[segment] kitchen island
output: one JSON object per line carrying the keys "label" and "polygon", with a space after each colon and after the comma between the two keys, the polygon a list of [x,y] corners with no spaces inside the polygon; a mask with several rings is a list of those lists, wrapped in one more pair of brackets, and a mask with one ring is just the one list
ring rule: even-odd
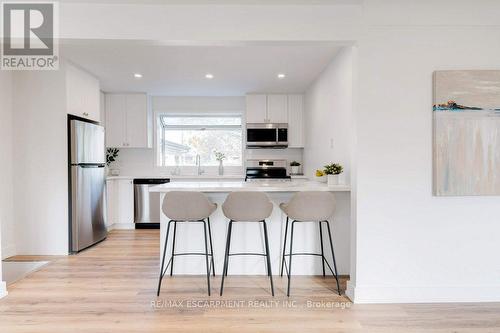
{"label": "kitchen island", "polygon": [[[210,218],[212,233],[216,273],[220,274],[223,264],[228,220],[222,213],[221,206],[228,193],[235,191],[251,191],[266,192],[273,203],[274,207],[272,214],[267,220],[269,235],[271,262],[274,275],[279,274],[280,262],[284,234],[285,220],[286,216],[280,211],[279,204],[283,202],[288,202],[295,192],[306,191],[326,191],[334,193],[336,197],[336,212],[330,220],[334,242],[339,275],[349,275],[350,239],[350,187],[345,185],[328,186],[327,184],[313,181],[269,181],[261,182],[225,181],[175,181],[173,182],[152,187],[149,192],[160,192],[162,202],[166,192],[173,191],[197,191],[205,193],[213,203],[217,203],[218,207]],[[263,238],[259,224],[250,222],[234,224],[232,236],[231,252],[263,252]],[[178,223],[176,241],[176,252],[204,252],[203,228],[198,224]],[[314,252],[319,253],[320,247],[317,224],[305,223],[296,226],[296,233],[294,237],[294,252]],[[229,274],[246,275],[266,275],[263,257],[244,256],[246,257],[232,257],[229,267]],[[176,258],[174,266],[174,274],[205,274],[205,261],[204,257],[193,256]],[[296,256],[294,260],[293,274],[300,275],[314,275],[321,274],[321,260],[308,256]],[[161,245],[165,240],[167,223],[169,219],[162,213],[161,218]],[[171,238],[167,250],[167,261],[171,248]],[[331,262],[331,256],[326,254],[327,259]],[[159,245],[161,254],[164,246]]]}

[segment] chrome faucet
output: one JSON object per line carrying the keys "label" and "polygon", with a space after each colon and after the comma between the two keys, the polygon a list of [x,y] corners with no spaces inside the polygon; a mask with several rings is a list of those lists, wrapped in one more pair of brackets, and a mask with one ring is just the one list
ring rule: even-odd
{"label": "chrome faucet", "polygon": [[200,175],[204,173],[204,171],[201,167],[201,159],[199,153],[198,155],[197,153],[196,158],[197,174]]}

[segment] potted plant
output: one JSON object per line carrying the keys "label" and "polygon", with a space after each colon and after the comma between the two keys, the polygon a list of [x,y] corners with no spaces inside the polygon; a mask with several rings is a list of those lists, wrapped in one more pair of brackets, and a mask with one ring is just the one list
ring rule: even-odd
{"label": "potted plant", "polygon": [[[109,168],[111,164],[116,161],[118,157],[119,149],[115,148],[107,148],[106,153],[106,164]],[[110,168],[110,174],[114,176],[118,176],[120,171],[117,169]]]}
{"label": "potted plant", "polygon": [[343,172],[343,168],[340,164],[334,163],[332,163],[324,166],[324,172],[327,176],[327,181],[329,186],[332,185],[338,185],[339,183],[339,175]]}
{"label": "potted plant", "polygon": [[224,173],[223,160],[227,159],[226,158],[226,156],[224,153],[214,150],[214,154],[216,158],[216,159],[219,163],[219,167],[218,172],[221,177]]}
{"label": "potted plant", "polygon": [[299,168],[301,164],[300,163],[296,161],[292,161],[290,164],[291,169],[291,173],[292,175],[296,175],[299,174]]}
{"label": "potted plant", "polygon": [[326,182],[326,177],[323,171],[318,169],[318,171],[317,169],[315,173],[316,179],[320,182]]}

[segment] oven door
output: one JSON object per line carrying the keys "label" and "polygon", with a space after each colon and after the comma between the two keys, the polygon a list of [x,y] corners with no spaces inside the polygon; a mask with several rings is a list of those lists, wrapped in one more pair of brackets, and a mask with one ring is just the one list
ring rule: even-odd
{"label": "oven door", "polygon": [[264,123],[264,127],[260,128],[251,127],[247,128],[247,147],[251,148],[252,147],[256,147],[277,146],[277,128],[266,128]]}

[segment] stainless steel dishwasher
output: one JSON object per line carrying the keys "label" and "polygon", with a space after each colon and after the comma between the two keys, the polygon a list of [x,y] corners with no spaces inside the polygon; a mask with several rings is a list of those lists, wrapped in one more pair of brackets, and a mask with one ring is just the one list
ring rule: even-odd
{"label": "stainless steel dishwasher", "polygon": [[142,178],[140,179],[134,179],[134,220],[136,229],[149,228],[159,228],[160,220],[160,193],[149,193],[149,187],[170,182],[170,180],[166,178]]}

